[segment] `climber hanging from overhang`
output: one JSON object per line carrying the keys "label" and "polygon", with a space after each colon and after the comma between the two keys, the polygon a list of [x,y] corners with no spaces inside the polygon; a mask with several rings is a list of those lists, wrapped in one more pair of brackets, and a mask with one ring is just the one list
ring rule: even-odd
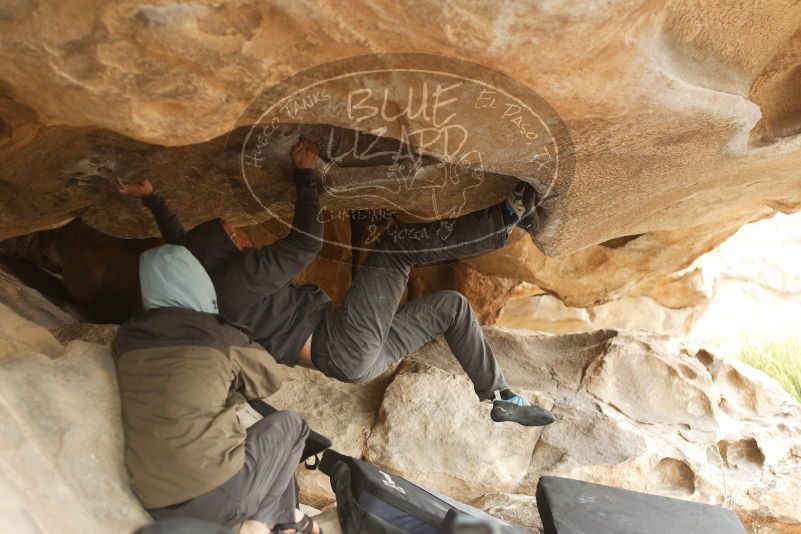
{"label": "climber hanging from overhang", "polygon": [[334,308],[328,296],[317,286],[295,284],[292,279],[314,259],[323,244],[323,225],[320,221],[318,149],[310,140],[300,139],[291,149],[296,191],[295,212],[291,230],[285,238],[257,250],[247,238],[221,219],[208,220],[187,232],[148,180],[141,179],[129,184],[117,181],[119,192],[141,198],[152,212],[166,241],[187,247],[207,270],[217,291],[221,315],[254,329],[254,338],[281,364],[292,366],[299,364],[322,371],[325,375],[347,383],[362,383],[376,378],[394,364],[441,334],[471,381],[480,400],[492,402],[491,418],[497,422],[511,421],[527,426],[543,426],[555,421],[551,413],[511,391],[488,342],[466,299],[456,291],[439,291],[399,306],[413,265],[452,260],[504,247],[511,229],[516,225],[533,232],[536,228],[536,191],[523,181],[503,203],[455,218],[419,224],[399,223],[383,233],[356,274],[341,306]]}

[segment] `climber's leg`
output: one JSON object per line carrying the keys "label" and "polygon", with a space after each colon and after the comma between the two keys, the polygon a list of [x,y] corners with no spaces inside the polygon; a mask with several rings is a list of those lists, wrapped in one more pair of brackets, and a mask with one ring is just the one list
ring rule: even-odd
{"label": "climber's leg", "polygon": [[437,337],[442,334],[452,353],[473,384],[476,393],[480,400],[487,400],[493,398],[494,392],[508,387],[500,367],[467,299],[461,294],[455,291],[438,291],[407,303],[401,307],[393,320],[376,370],[370,373],[376,375]]}
{"label": "climber's leg", "polygon": [[453,291],[438,291],[402,306],[393,321],[376,370],[373,374],[378,374],[439,335],[443,335],[452,353],[470,379],[480,400],[492,400],[494,404],[491,415],[494,421],[512,421],[527,426],[543,426],[553,422],[554,418],[550,412],[532,404],[510,390],[494,354],[466,298],[460,293]]}
{"label": "climber's leg", "polygon": [[465,257],[501,247],[507,242],[508,230],[503,218],[502,205],[498,205],[460,217],[423,224],[399,224],[386,230],[379,239],[375,248],[367,257],[354,279],[342,305],[328,312],[312,337],[312,359],[315,366],[329,376],[348,382],[362,382],[373,377],[382,364],[381,354],[391,325],[406,287],[412,265]]}
{"label": "climber's leg", "polygon": [[473,382],[477,394],[483,399],[495,397],[492,415],[495,421],[514,421],[526,425],[537,426],[552,423],[554,418],[548,411],[533,405],[508,389],[493,354],[467,302],[457,293],[447,292],[407,304],[398,318],[398,307],[413,265],[456,259],[502,247],[506,242],[511,226],[519,223],[532,199],[529,186],[521,186],[504,203],[460,217],[424,224],[403,224],[387,229],[356,275],[341,307],[329,310],[312,336],[312,359],[314,366],[328,376],[347,382],[359,383],[375,378],[400,359],[440,334],[444,334],[457,359]]}
{"label": "climber's leg", "polygon": [[295,521],[294,474],[299,462],[309,430],[308,425],[293,412],[279,411],[268,416],[248,428],[244,464],[241,470],[228,481],[207,493],[178,505],[148,510],[154,518],[189,517],[210,521],[230,527],[249,519],[269,525]]}

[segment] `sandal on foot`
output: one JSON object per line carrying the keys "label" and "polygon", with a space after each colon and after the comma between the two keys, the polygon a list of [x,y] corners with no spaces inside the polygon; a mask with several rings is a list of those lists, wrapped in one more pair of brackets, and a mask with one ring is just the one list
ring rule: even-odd
{"label": "sandal on foot", "polygon": [[[302,517],[298,522],[290,523],[284,523],[276,524],[273,530],[273,532],[280,534],[282,531],[287,530],[294,529],[297,534],[312,534],[314,529],[315,522],[312,518],[305,514]],[[323,528],[318,525],[318,534],[324,534]]]}

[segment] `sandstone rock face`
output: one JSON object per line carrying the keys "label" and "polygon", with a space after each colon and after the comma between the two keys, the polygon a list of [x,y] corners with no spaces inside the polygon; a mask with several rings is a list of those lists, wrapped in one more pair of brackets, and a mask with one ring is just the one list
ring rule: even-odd
{"label": "sandstone rock face", "polygon": [[[540,430],[521,427],[517,425],[495,425],[488,419],[488,405],[479,403],[471,387],[464,387],[464,377],[427,365],[403,364],[386,391],[380,408],[378,420],[371,433],[367,445],[366,458],[373,463],[388,467],[421,484],[462,499],[475,498],[487,492],[513,492],[526,473]],[[540,402],[548,407],[551,403],[546,397]],[[440,414],[434,421],[429,414]],[[486,453],[489,446],[493,453]]]}
{"label": "sandstone rock face", "polygon": [[[570,307],[588,307],[631,295],[641,294],[672,280],[677,274],[692,265],[692,260],[709,251],[732,235],[740,227],[757,219],[753,214],[739,216],[733,225],[710,224],[668,231],[651,232],[587,248],[564,257],[555,258],[545,255],[521,230],[515,230],[506,248],[463,261],[480,272],[531,283],[554,295]],[[768,215],[768,211],[761,211],[761,215]]]}
{"label": "sandstone rock face", "polygon": [[38,325],[21,317],[6,306],[0,303],[0,349],[0,359],[20,352],[40,352],[50,357],[54,357],[61,352],[62,347],[52,334]]}
{"label": "sandstone rock face", "polygon": [[694,307],[685,307],[674,309],[663,306],[649,296],[627,297],[600,305],[584,308],[569,307],[557,298],[550,295],[534,295],[510,300],[500,311],[499,318],[494,324],[504,327],[554,333],[584,332],[603,327],[630,330],[643,330],[680,336],[688,334],[703,309]]}
{"label": "sandstone rock face", "polygon": [[[536,236],[538,248],[525,242],[485,261],[470,263],[482,273],[524,279],[576,306],[587,306],[639,292],[650,280],[673,274],[724,240],[743,224],[779,211],[797,211],[801,197],[798,88],[800,7],[789,0],[733,7],[727,3],[616,1],[506,6],[490,2],[423,3],[411,8],[390,3],[321,8],[310,0],[287,6],[250,0],[224,6],[202,1],[153,6],[127,0],[110,4],[96,0],[13,2],[0,10],[0,193],[0,238],[60,225],[79,215],[91,226],[115,236],[144,237],[155,233],[135,203],[120,201],[110,193],[109,180],[112,175],[146,172],[161,187],[190,225],[213,215],[226,216],[240,226],[259,222],[237,204],[224,179],[225,140],[249,104],[266,88],[307,67],[364,53],[405,51],[434,53],[492,66],[538,92],[561,116],[575,145],[575,174],[560,176],[543,204],[543,224]],[[500,125],[481,132],[481,153],[491,177],[465,209],[477,209],[503,198],[516,178],[530,179],[512,155],[515,145]],[[424,214],[419,191],[378,202],[362,197],[322,200],[329,210],[388,207]],[[288,181],[280,175],[260,182],[270,209],[285,215],[291,204]],[[388,170],[384,163],[360,169],[346,166],[335,182],[345,191],[375,180]],[[352,131],[354,123],[332,113],[340,104],[303,117],[293,135],[324,124]],[[458,187],[439,198],[446,207],[458,205],[463,192]],[[403,91],[391,97],[389,108],[404,109]],[[410,129],[426,126],[420,115],[407,121]],[[387,140],[400,138],[398,130],[389,130]]]}
{"label": "sandstone rock face", "polygon": [[74,341],[53,361],[41,352],[52,350],[48,344],[6,356],[0,360],[0,416],[4,430],[1,438],[3,454],[0,466],[3,481],[0,490],[4,496],[2,531],[7,532],[56,532],[73,533],[130,532],[148,521],[148,517],[131,492],[123,463],[123,433],[119,418],[119,402],[113,365],[107,347]]}
{"label": "sandstone rock face", "polygon": [[[385,380],[361,386],[340,383],[325,377],[320,372],[296,368],[287,381],[282,385],[281,389],[267,400],[272,405],[282,409],[297,411],[316,431],[328,436],[332,440],[334,449],[340,452],[358,457],[363,454],[366,441],[375,419],[375,410],[380,401],[383,388],[387,385]],[[319,508],[334,502],[333,493],[328,478],[319,471],[298,470],[298,480],[301,487],[301,499],[305,503]]]}
{"label": "sandstone rock face", "polygon": [[71,315],[53,304],[39,292],[27,286],[17,277],[5,271],[0,266],[0,302],[7,306],[14,312],[27,320],[51,329],[63,326],[71,323],[75,320]]}
{"label": "sandstone rock face", "polygon": [[55,329],[50,332],[61,342],[65,344],[73,340],[82,340],[98,344],[109,345],[112,343],[118,329],[118,325],[108,324],[96,324],[79,322],[75,322]]}
{"label": "sandstone rock face", "polygon": [[[489,338],[513,387],[553,409],[558,422],[542,430],[490,422],[488,405],[479,404],[470,384],[441,340],[428,345],[372,384],[358,386],[344,385],[298,367],[269,401],[278,407],[297,410],[318,430],[333,437],[336,449],[366,458],[397,474],[470,503],[533,530],[537,528],[533,496],[539,475],[553,474],[732,507],[753,525],[772,524],[791,532],[801,521],[795,497],[799,491],[801,408],[770,378],[738,362],[721,359],[694,344],[662,336],[605,331],[557,336],[513,333],[502,329],[488,329]],[[39,326],[29,323],[24,346],[16,338],[0,359],[0,417],[4,421],[2,475],[4,518],[14,532],[129,532],[148,519],[130,492],[122,462],[122,434],[113,368],[107,347],[73,340],[64,350]],[[321,508],[333,500],[325,478],[300,471],[302,502]],[[4,311],[2,325],[24,320],[9,311]]]}
{"label": "sandstone rock face", "polygon": [[772,218],[746,225],[719,247],[703,255],[688,268],[662,280],[639,288],[636,294],[603,304],[582,308],[568,306],[554,296],[540,293],[536,287],[511,294],[508,302],[500,311],[495,325],[558,333],[586,331],[602,328],[652,331],[680,337],[690,337],[712,343],[728,354],[736,354],[745,344],[756,344],[796,337],[801,328],[801,290],[801,279],[797,267],[801,253],[801,216],[779,214]]}
{"label": "sandstone rock face", "polygon": [[[341,407],[347,414],[330,415],[328,406],[322,413],[304,407],[302,411],[313,427],[326,427],[342,419],[357,423],[356,441],[350,448],[382,467],[424,485],[498,513],[522,526],[536,526],[530,515],[537,479],[543,474],[571,477],[647,492],[729,506],[750,519],[748,524],[769,521],[797,525],[801,521],[795,501],[801,457],[796,452],[801,435],[798,419],[801,409],[772,379],[738,362],[722,359],[692,343],[656,335],[618,333],[610,331],[554,336],[513,333],[500,329],[488,329],[489,336],[513,387],[552,407],[558,421],[543,430],[493,424],[489,419],[489,406],[478,404],[471,387],[442,341],[428,345],[383,378],[387,385],[379,404],[366,416],[361,392],[354,395],[358,402]],[[299,406],[323,404],[331,389],[318,384],[308,392]],[[315,484],[309,490],[321,504],[328,486]]]}

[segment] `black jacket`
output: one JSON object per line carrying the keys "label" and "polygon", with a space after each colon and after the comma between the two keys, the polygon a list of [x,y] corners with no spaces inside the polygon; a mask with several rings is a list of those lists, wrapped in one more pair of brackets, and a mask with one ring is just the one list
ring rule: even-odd
{"label": "black jacket", "polygon": [[183,245],[191,251],[209,273],[215,287],[220,312],[228,320],[246,325],[253,330],[253,339],[262,345],[280,363],[294,367],[304,344],[322,318],[324,310],[330,305],[330,298],[317,286],[296,284],[292,278],[307,266],[322,247],[323,224],[319,220],[320,209],[313,171],[301,169],[295,172],[296,192],[295,211],[292,228],[287,236],[266,247],[240,252],[225,233],[220,218],[207,221],[187,232],[161,196],[156,193],[143,201],[153,214],[164,238],[169,243]]}

